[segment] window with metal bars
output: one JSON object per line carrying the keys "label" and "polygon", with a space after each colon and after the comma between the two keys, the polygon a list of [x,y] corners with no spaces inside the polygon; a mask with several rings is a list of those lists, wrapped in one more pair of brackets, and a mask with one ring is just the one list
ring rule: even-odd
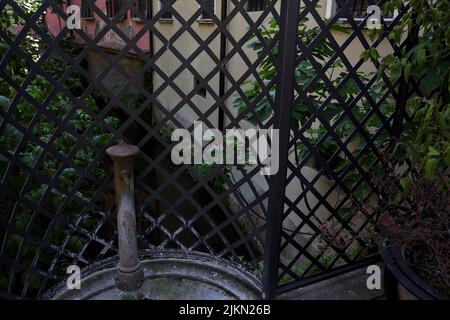
{"label": "window with metal bars", "polygon": [[247,11],[251,12],[262,11],[263,11],[265,6],[266,0],[248,0],[247,5]]}
{"label": "window with metal bars", "polygon": [[194,88],[196,88],[196,94],[203,98],[206,98],[207,96],[207,89],[203,86],[200,85],[200,79],[194,76]]}
{"label": "window with metal bars", "polygon": [[[107,13],[108,17],[113,18],[119,13],[120,13],[123,7],[125,6],[125,1],[127,0],[107,0],[106,3]],[[127,15],[127,14],[126,10],[125,12],[122,11],[123,12],[123,16],[118,20],[121,20],[126,19]]]}
{"label": "window with metal bars", "polygon": [[[333,16],[341,9],[341,5],[346,5],[349,9],[353,16],[354,20],[360,20],[364,19],[368,15],[367,8],[371,5],[379,5],[382,9],[382,2],[375,0],[343,0],[339,1],[335,0],[329,0],[327,18],[331,18]],[[393,19],[396,13],[392,12],[383,15],[383,19]],[[343,15],[341,15],[344,20],[347,18]]]}
{"label": "window with metal bars", "polygon": [[134,6],[134,10],[132,10],[132,18],[140,19],[141,18],[145,18],[147,15],[147,6],[148,0],[134,0],[133,4]]}
{"label": "window with metal bars", "polygon": [[92,8],[92,4],[96,1],[82,0],[81,5],[81,17],[85,19],[93,19],[94,17],[93,9]]}
{"label": "window with metal bars", "polygon": [[202,10],[201,15],[199,19],[202,20],[211,20],[212,18],[211,14],[212,15],[215,14],[215,0],[201,0],[200,2],[200,6]]}
{"label": "window with metal bars", "polygon": [[160,20],[172,20],[173,18],[172,13],[169,8],[168,1],[169,0],[159,0],[159,10],[164,10],[160,18]]}

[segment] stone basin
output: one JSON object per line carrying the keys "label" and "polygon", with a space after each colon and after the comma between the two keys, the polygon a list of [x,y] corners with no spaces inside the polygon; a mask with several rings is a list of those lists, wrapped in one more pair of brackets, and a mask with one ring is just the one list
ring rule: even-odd
{"label": "stone basin", "polygon": [[44,295],[43,299],[62,300],[203,300],[246,300],[261,299],[261,282],[251,274],[227,261],[216,259],[208,255],[200,253],[184,253],[169,251],[162,252],[140,253],[140,259],[144,274],[144,281],[140,289],[134,292],[123,292],[116,288],[114,279],[118,257],[111,258],[82,270],[81,290],[68,290],[65,282],[60,283]]}

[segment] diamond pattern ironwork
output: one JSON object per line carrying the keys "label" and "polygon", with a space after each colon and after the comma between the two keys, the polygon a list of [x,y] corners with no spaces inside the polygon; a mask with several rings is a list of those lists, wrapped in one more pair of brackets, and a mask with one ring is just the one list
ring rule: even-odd
{"label": "diamond pattern ironwork", "polygon": [[[0,10],[13,10],[23,23],[15,35],[8,30],[0,30],[0,37],[7,47],[0,61],[0,81],[9,91],[0,93],[11,97],[7,107],[0,109],[0,174],[0,200],[3,212],[0,217],[0,298],[36,298],[65,276],[65,266],[76,264],[82,267],[118,253],[111,164],[105,153],[106,148],[122,140],[137,145],[142,151],[135,164],[137,216],[140,250],[175,249],[185,251],[202,251],[243,264],[260,276],[262,261],[266,268],[263,280],[267,297],[332,276],[367,263],[367,243],[361,236],[370,224],[370,217],[342,216],[340,212],[351,200],[362,204],[378,193],[368,173],[379,161],[378,146],[386,136],[393,134],[394,111],[387,116],[381,110],[386,99],[398,99],[399,81],[391,84],[385,74],[380,77],[386,86],[379,97],[372,96],[371,90],[378,80],[375,75],[365,80],[358,72],[364,63],[362,59],[352,65],[344,51],[356,40],[365,50],[378,47],[384,40],[390,42],[393,51],[399,53],[407,41],[398,47],[387,36],[408,6],[391,22],[386,22],[382,38],[369,42],[363,32],[366,19],[355,21],[344,1],[340,0],[336,15],[326,22],[318,13],[317,0],[301,0],[301,9],[289,13],[289,6],[299,5],[276,0],[264,1],[261,11],[248,13],[248,0],[217,1],[214,11],[201,0],[190,15],[178,10],[181,0],[168,0],[156,5],[150,0],[136,6],[133,1],[124,1],[117,11],[109,1],[108,11],[101,9],[94,0],[83,1],[83,10],[98,22],[94,32],[86,28],[70,31],[64,24],[56,35],[45,27],[45,14],[51,13],[67,21],[65,6],[54,0],[44,0],[36,11],[29,13],[13,0],[2,0]],[[167,138],[168,127],[194,130],[194,123],[187,125],[178,117],[183,110],[190,110],[192,118],[218,129],[241,128],[250,115],[258,128],[286,127],[291,137],[281,145],[287,161],[281,164],[287,171],[285,176],[264,177],[265,190],[258,189],[254,182],[261,167],[236,167],[228,173],[226,165],[216,165],[203,175],[190,165],[173,166],[169,157],[174,143]],[[311,65],[315,74],[307,84],[301,86],[290,78],[279,51],[291,56],[296,66],[305,62]],[[304,104],[310,114],[302,126],[280,121],[296,104]],[[324,223],[336,226],[333,236],[347,239],[344,246],[337,246],[331,240],[318,252],[317,247]],[[298,25],[307,16],[321,31],[306,43],[297,36]],[[338,43],[330,29],[345,16],[350,33],[343,43]],[[270,17],[280,26],[280,30],[267,42],[260,28]],[[333,102],[343,106],[341,114],[330,124],[324,117],[325,109]],[[269,82],[260,75],[261,65],[267,57],[276,68],[276,74]],[[203,88],[213,101],[206,111],[195,104],[199,88]],[[346,74],[337,85],[327,71],[339,60]],[[238,95],[247,106],[248,113],[235,113],[226,102]],[[327,61],[315,56],[315,49],[324,41],[335,51]],[[248,54],[246,47],[251,36],[264,45],[257,56]],[[267,119],[262,119],[256,108],[265,99],[275,113]],[[244,92],[245,83],[251,79],[262,89],[253,99]],[[351,81],[359,91],[348,101],[338,93]],[[324,158],[318,151],[329,140],[338,145],[329,158]],[[202,75],[193,63],[201,57],[208,59],[212,68]],[[319,83],[328,96],[317,104],[313,102],[314,89]],[[196,79],[196,85],[188,90],[178,81],[185,73]],[[325,128],[314,142],[309,139],[308,132],[317,122]],[[245,30],[237,39],[228,27],[236,23],[245,23]],[[365,143],[356,155],[348,149],[356,137]],[[236,76],[227,67],[230,61],[241,61],[240,75]],[[169,92],[177,99],[173,106],[164,105],[159,99]],[[318,168],[312,177],[305,176],[302,171],[313,160]],[[287,155],[300,142],[307,152],[300,156],[295,152],[295,160]],[[121,61],[131,56],[140,63],[137,68],[129,69]],[[100,62],[95,73],[85,63],[93,54]],[[338,171],[331,164],[343,155],[349,163]],[[345,119],[352,129],[345,139],[338,136]],[[114,55],[104,46],[110,36],[121,45],[114,48]],[[286,192],[289,185],[301,183],[302,189],[292,197]],[[331,183],[325,193],[315,186],[325,176]],[[26,74],[19,76],[11,72],[11,64],[21,64]],[[182,49],[184,38],[188,36],[195,49],[187,53]],[[123,22],[130,23],[139,19],[140,28],[133,34]],[[369,106],[361,118],[355,114],[363,100]],[[29,52],[29,39],[40,39],[36,52]],[[205,35],[196,29],[199,22],[206,23],[210,31]],[[32,90],[37,83],[49,89],[40,95]],[[292,228],[284,224],[292,216],[300,222]],[[281,211],[274,211],[273,200],[281,197]],[[163,66],[166,55],[171,57],[171,72]],[[171,23],[173,33],[163,32],[162,23]],[[57,59],[62,61],[61,71],[52,70]],[[374,133],[367,130],[367,123],[379,125]],[[376,160],[372,163],[363,162],[369,152]],[[350,173],[357,176],[350,186],[346,181]],[[292,94],[289,107],[280,105]],[[298,39],[292,43],[285,41],[289,35]],[[333,204],[329,197],[337,191],[338,195]],[[293,92],[284,92],[287,85],[293,86]],[[117,86],[107,87],[111,77]],[[138,44],[148,41],[148,50]],[[77,45],[67,46],[67,39]],[[230,198],[237,204],[232,209]],[[206,14],[208,21],[199,21]],[[306,204],[306,213],[300,204]]]}

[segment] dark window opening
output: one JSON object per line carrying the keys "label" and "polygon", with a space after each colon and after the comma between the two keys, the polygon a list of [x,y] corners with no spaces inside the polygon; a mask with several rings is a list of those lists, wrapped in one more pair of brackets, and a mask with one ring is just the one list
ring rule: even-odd
{"label": "dark window opening", "polygon": [[[380,9],[381,8],[383,7],[375,0],[348,0],[346,1],[344,0],[340,2],[346,3],[345,4],[350,10],[353,15],[354,18],[360,19],[364,19],[368,14],[367,12],[367,8],[371,5],[380,5]],[[384,18],[393,18],[394,14],[393,12],[383,15]],[[335,0],[336,4],[336,8],[340,10],[341,7],[338,2]]]}
{"label": "dark window opening", "polygon": [[248,0],[247,9],[247,11],[251,12],[262,11],[264,10],[266,0]]}
{"label": "dark window opening", "polygon": [[94,1],[82,0],[81,6],[81,17],[85,19],[90,19],[94,18],[94,15],[92,7]]}
{"label": "dark window opening", "polygon": [[134,7],[132,11],[132,18],[136,18],[140,19],[148,17],[147,16],[147,6],[148,0],[134,0]]}
{"label": "dark window opening", "polygon": [[207,95],[207,91],[205,87],[201,86],[200,81],[198,78],[194,77],[194,89],[196,90],[196,94],[202,97],[202,98],[206,98]]}
{"label": "dark window opening", "polygon": [[202,20],[211,20],[212,18],[211,14],[212,15],[214,15],[215,11],[215,0],[201,0],[200,2],[201,10],[202,10],[200,18]]}
{"label": "dark window opening", "polygon": [[161,16],[160,19],[167,20],[172,20],[173,18],[172,13],[170,10],[170,8],[168,4],[165,8],[164,5],[168,3],[167,0],[160,0],[159,2],[160,6],[160,10],[164,10],[164,11]]}
{"label": "dark window opening", "polygon": [[[122,9],[125,5],[125,0],[107,0],[106,3],[107,10],[107,14],[109,18],[113,18],[118,14],[120,13]],[[124,15],[118,20],[121,20],[126,19],[127,15],[127,11],[124,12],[122,11]]]}

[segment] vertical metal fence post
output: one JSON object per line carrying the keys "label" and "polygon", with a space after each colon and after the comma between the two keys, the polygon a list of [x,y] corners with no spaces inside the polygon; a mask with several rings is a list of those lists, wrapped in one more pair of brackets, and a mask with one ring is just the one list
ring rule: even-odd
{"label": "vertical metal fence post", "polygon": [[294,98],[294,84],[295,78],[296,56],[297,30],[300,1],[281,1],[280,22],[280,37],[279,50],[277,64],[277,74],[278,74],[274,115],[274,129],[279,129],[279,135],[280,139],[279,144],[279,170],[277,174],[271,177],[270,186],[270,192],[268,204],[268,213],[266,237],[265,241],[264,260],[263,287],[265,299],[270,299],[274,297],[276,292],[280,252],[282,217],[284,210],[284,201],[290,130],[292,105]]}
{"label": "vertical metal fence post", "polygon": [[139,288],[143,281],[143,273],[138,256],[137,249],[136,219],[135,212],[134,173],[133,172],[133,159],[138,155],[139,149],[135,146],[122,143],[112,147],[107,150],[107,154],[111,157],[114,162],[114,173],[117,213],[117,223],[119,243],[119,263],[117,267],[116,286],[123,291],[132,291]]}

